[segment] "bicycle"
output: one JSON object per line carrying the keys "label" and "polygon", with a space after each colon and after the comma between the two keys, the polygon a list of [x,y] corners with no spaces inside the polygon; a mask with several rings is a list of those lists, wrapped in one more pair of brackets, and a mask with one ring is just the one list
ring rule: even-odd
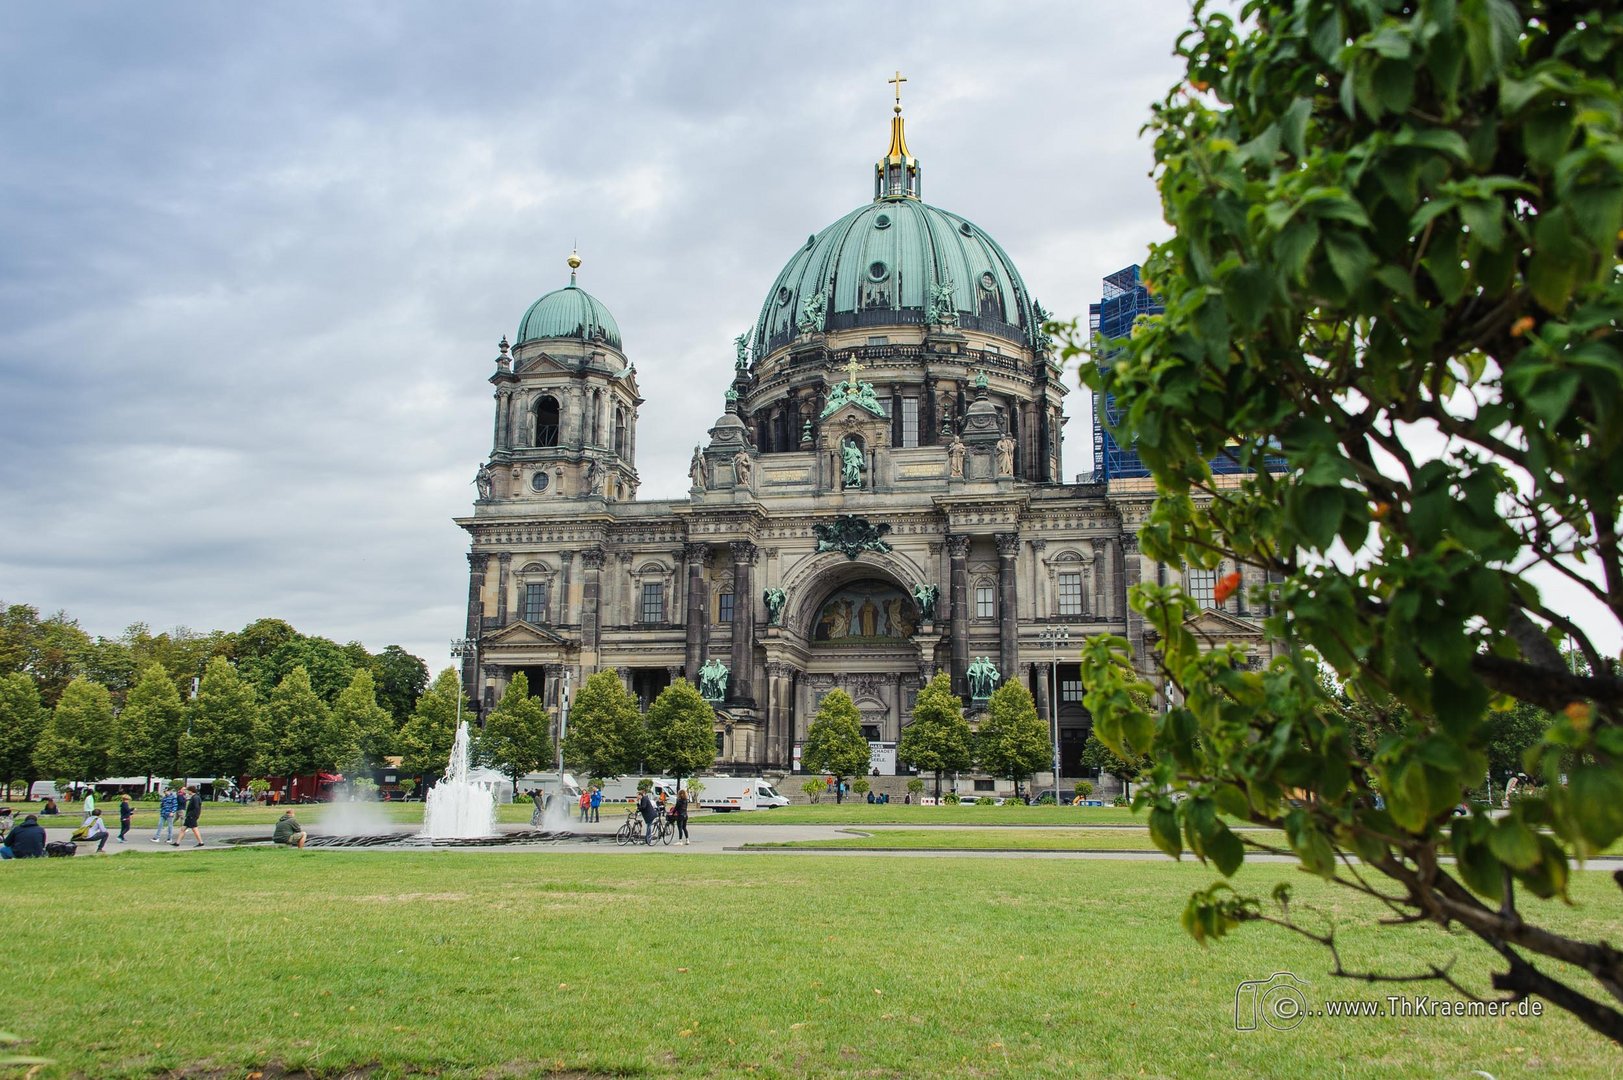
{"label": "bicycle", "polygon": [[615,841],[618,846],[625,846],[634,842],[640,842],[643,838],[642,820],[636,809],[632,807],[628,812],[625,821],[615,834]]}
{"label": "bicycle", "polygon": [[676,832],[675,822],[668,814],[662,813],[655,820],[652,827],[653,831],[653,842],[663,844],[667,846],[672,845]]}

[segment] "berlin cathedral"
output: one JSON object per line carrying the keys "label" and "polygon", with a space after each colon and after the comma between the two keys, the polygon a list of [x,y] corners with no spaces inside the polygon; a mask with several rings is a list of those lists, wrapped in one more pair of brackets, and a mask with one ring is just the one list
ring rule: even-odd
{"label": "berlin cathedral", "polygon": [[[596,671],[613,670],[644,706],[677,677],[691,680],[715,706],[719,770],[746,773],[798,772],[800,745],[825,693],[841,687],[855,700],[878,773],[896,774],[895,747],[918,692],[936,673],[948,671],[972,721],[991,688],[1013,678],[1029,688],[1055,739],[1064,778],[1087,776],[1080,757],[1090,729],[1076,657],[1081,638],[1098,632],[1126,636],[1141,659],[1147,655],[1146,625],[1126,602],[1135,582],[1178,580],[1205,605],[1196,627],[1214,643],[1240,643],[1259,664],[1270,657],[1243,587],[1219,602],[1213,591],[1220,574],[1158,565],[1140,552],[1135,535],[1154,493],[1141,468],[1102,468],[1068,483],[1061,474],[1065,386],[1043,324],[1047,317],[1005,249],[969,219],[922,201],[920,164],[907,147],[899,93],[887,151],[874,167],[872,199],[807,238],[766,290],[753,330],[739,337],[725,407],[693,452],[687,499],[638,500],[636,356],[606,305],[578,285],[574,255],[568,284],[534,301],[495,361],[493,443],[471,514],[456,520],[471,536],[464,688],[478,709],[489,709],[518,671],[549,706]],[[1111,462],[1132,461],[1111,443]]]}

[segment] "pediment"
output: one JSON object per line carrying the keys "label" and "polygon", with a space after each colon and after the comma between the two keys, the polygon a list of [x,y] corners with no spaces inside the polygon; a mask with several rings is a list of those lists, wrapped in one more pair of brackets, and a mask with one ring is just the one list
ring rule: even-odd
{"label": "pediment", "polygon": [[524,646],[547,645],[574,648],[578,643],[549,628],[522,621],[518,621],[484,635],[481,641],[481,649],[496,646]]}
{"label": "pediment", "polygon": [[1185,623],[1186,628],[1198,636],[1230,640],[1238,638],[1261,639],[1262,629],[1259,623],[1247,618],[1241,617],[1220,609],[1206,608]]}

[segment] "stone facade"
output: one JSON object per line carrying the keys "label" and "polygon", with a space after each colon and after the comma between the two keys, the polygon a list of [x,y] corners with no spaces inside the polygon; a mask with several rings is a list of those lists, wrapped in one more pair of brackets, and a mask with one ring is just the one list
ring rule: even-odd
{"label": "stone facade", "polygon": [[[457,520],[472,538],[467,636],[480,646],[462,672],[471,700],[488,708],[519,669],[550,705],[566,672],[575,687],[593,671],[612,669],[646,702],[672,680],[717,659],[727,665],[726,692],[716,704],[720,766],[745,771],[791,769],[821,696],[838,686],[853,697],[883,772],[923,682],[945,670],[968,702],[967,669],[981,656],[1030,688],[1045,719],[1056,704],[1065,775],[1073,776],[1090,721],[1081,705],[1075,651],[1048,648],[1044,630],[1123,635],[1146,656],[1145,626],[1127,607],[1126,590],[1136,582],[1178,577],[1140,554],[1134,535],[1154,493],[1143,483],[1064,483],[1060,477],[1064,389],[1035,304],[1006,260],[980,272],[981,303],[947,279],[964,266],[931,265],[928,250],[921,265],[942,280],[925,311],[907,307],[902,283],[886,294],[871,287],[892,268],[877,257],[862,269],[864,288],[845,290],[838,267],[810,301],[777,284],[766,304],[806,308],[794,330],[768,334],[766,317],[739,342],[725,409],[693,454],[688,498],[639,502],[635,452],[640,399],[631,363],[601,332],[522,341],[497,359],[493,448],[472,515]],[[1265,648],[1241,589],[1200,618],[1214,638]],[[875,199],[880,210],[938,213],[908,193]],[[815,235],[781,277],[818,252]]]}

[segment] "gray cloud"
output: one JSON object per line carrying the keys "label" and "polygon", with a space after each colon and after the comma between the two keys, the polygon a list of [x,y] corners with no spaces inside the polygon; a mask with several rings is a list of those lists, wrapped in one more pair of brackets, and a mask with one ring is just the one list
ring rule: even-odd
{"label": "gray cloud", "polygon": [[[616,313],[645,395],[638,435],[645,499],[681,495],[688,452],[721,409],[734,336],[750,324],[773,277],[806,236],[870,197],[872,162],[888,142],[889,72],[902,68],[910,145],[923,161],[925,198],[978,221],[1011,253],[1038,297],[1059,315],[1084,315],[1103,275],[1136,260],[1164,232],[1138,127],[1179,71],[1170,53],[1184,6],[1075,4],[451,5],[28,5],[11,10],[0,46],[0,492],[0,598],[68,609],[94,632],[112,634],[131,621],[232,629],[265,615],[341,640],[402,644],[438,667],[462,623],[466,539],[449,519],[469,509],[472,472],[489,448],[491,359],[530,301],[567,280],[563,257],[579,242],[583,283]],[[1087,401],[1072,394],[1067,471],[1087,468]]]}

